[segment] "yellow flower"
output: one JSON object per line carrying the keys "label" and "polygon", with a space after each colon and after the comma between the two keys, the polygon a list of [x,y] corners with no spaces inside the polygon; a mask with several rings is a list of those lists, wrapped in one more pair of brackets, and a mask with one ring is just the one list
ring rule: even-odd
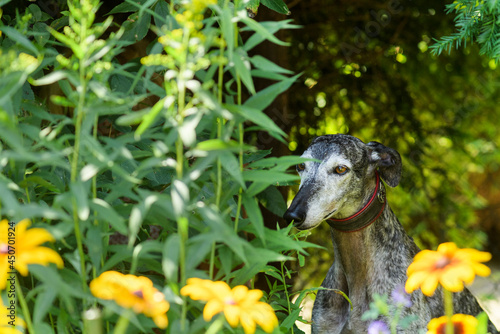
{"label": "yellow flower", "polygon": [[[478,321],[476,318],[470,315],[458,314],[452,315],[452,319],[454,330],[454,334],[475,334],[477,329]],[[441,317],[432,319],[428,324],[428,330],[427,334],[445,334],[445,330],[447,321],[446,315]]]}
{"label": "yellow flower", "polygon": [[187,285],[181,289],[181,295],[188,296],[194,300],[207,301],[203,314],[205,321],[210,321],[215,314],[223,312],[226,319],[233,328],[241,324],[244,330],[245,334],[255,333],[257,323],[265,332],[270,333],[278,326],[278,321],[273,309],[269,304],[259,301],[263,295],[262,291],[256,289],[251,291],[245,286],[240,285],[231,289],[225,282],[217,281],[205,280],[197,278],[191,278],[187,280]]}
{"label": "yellow flower", "polygon": [[0,221],[0,290],[4,289],[6,285],[9,272],[12,272],[14,268],[23,276],[28,276],[28,264],[38,264],[46,266],[50,263],[54,263],[60,268],[64,267],[63,261],[59,254],[50,248],[39,246],[48,241],[53,242],[55,239],[49,232],[42,228],[37,228],[27,229],[31,223],[29,219],[24,219],[14,226],[6,220]]}
{"label": "yellow flower", "polygon": [[407,272],[408,277],[405,288],[409,294],[420,287],[426,296],[432,296],[439,283],[446,289],[452,292],[458,292],[463,290],[464,284],[471,284],[476,275],[483,276],[488,276],[491,272],[489,268],[480,262],[485,262],[491,260],[491,254],[473,249],[458,249],[456,245],[450,241],[439,245],[437,251],[424,250],[418,253],[415,257],[412,264],[408,267]]}
{"label": "yellow flower", "polygon": [[136,313],[142,313],[151,318],[159,328],[166,328],[168,324],[168,319],[166,315],[170,305],[164,298],[164,295],[154,287],[152,282],[149,278],[141,276],[127,275],[114,271],[108,271],[103,273],[90,283],[90,290],[92,294],[98,298],[108,300],[113,300],[119,305],[125,308],[130,308]]}

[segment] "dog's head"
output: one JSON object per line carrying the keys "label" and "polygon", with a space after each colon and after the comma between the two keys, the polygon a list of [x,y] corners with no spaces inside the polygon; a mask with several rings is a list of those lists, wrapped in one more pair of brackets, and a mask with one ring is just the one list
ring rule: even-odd
{"label": "dog's head", "polygon": [[328,218],[345,218],[355,213],[363,204],[364,199],[374,191],[376,182],[375,171],[378,170],[380,177],[391,187],[397,186],[400,180],[402,164],[400,156],[398,152],[377,142],[370,142],[366,144],[359,139],[348,135],[337,134],[316,137],[301,157],[319,160],[320,162],[310,161],[297,165],[297,170],[301,178],[299,190],[283,217],[289,222],[294,221],[295,226],[299,229],[312,229]]}

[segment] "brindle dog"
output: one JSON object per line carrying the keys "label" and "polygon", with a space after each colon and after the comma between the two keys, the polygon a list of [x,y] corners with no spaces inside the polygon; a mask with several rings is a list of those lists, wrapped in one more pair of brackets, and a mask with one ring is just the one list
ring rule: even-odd
{"label": "brindle dog", "polygon": [[[295,226],[302,230],[314,228],[326,220],[331,226],[335,260],[322,284],[325,288],[341,290],[347,294],[353,305],[352,311],[346,299],[334,291],[324,290],[318,291],[312,314],[312,334],[354,333],[358,334],[367,333],[369,322],[361,320],[362,314],[368,310],[374,294],[390,294],[395,288],[404,284],[407,278],[406,271],[419,249],[405,231],[386,201],[383,181],[391,187],[398,186],[401,177],[402,163],[398,152],[377,142],[364,143],[356,137],[338,134],[317,137],[302,156],[320,161],[308,161],[297,166],[301,179],[299,191],[283,217],[288,221],[294,221]],[[444,315],[442,291],[438,290],[433,297],[426,297],[418,290],[411,294],[412,306],[404,311],[403,316],[412,314],[417,316],[417,320],[404,330],[399,328],[397,333],[424,333],[429,320]],[[477,315],[482,309],[472,294],[466,288],[463,292],[454,294],[454,313]],[[490,333],[498,333],[491,321],[488,326]],[[391,320],[381,318],[387,322]]]}

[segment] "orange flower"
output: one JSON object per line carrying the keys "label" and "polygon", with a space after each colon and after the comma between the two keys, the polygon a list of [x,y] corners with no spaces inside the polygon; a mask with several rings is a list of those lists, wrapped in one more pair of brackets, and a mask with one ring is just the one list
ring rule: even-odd
{"label": "orange flower", "polygon": [[53,242],[55,239],[48,231],[42,228],[35,228],[27,229],[31,224],[31,220],[25,219],[13,226],[6,220],[0,221],[0,291],[6,287],[8,273],[16,269],[22,276],[28,276],[28,264],[38,264],[46,266],[50,263],[54,263],[61,269],[64,264],[62,258],[57,252],[49,248],[40,246],[42,244],[48,241]]}
{"label": "orange flower", "polygon": [[426,296],[432,296],[440,283],[444,288],[452,292],[458,292],[463,290],[464,284],[471,284],[476,275],[483,276],[488,276],[491,272],[489,268],[480,262],[485,262],[491,260],[491,254],[473,249],[458,249],[456,245],[450,241],[439,245],[437,251],[424,250],[418,253],[415,257],[412,264],[408,267],[407,272],[408,278],[405,287],[405,289],[409,294],[420,287]]}
{"label": "orange flower", "polygon": [[[452,315],[452,319],[454,330],[454,334],[476,334],[477,324],[478,326],[478,320],[474,317],[470,315],[458,314]],[[427,334],[445,334],[447,319],[446,315],[441,317],[432,319],[428,324],[428,330]]]}
{"label": "orange flower", "polygon": [[141,276],[127,275],[114,271],[108,271],[103,273],[90,283],[90,289],[92,294],[100,299],[113,300],[119,305],[125,308],[130,308],[136,313],[142,313],[151,318],[159,328],[166,328],[168,324],[168,319],[166,315],[170,305],[164,298],[164,295],[154,287],[152,282],[149,278]]}
{"label": "orange flower", "polygon": [[187,285],[181,289],[181,294],[195,300],[207,301],[203,314],[205,321],[210,321],[215,314],[223,312],[228,323],[234,328],[240,323],[244,330],[245,334],[255,333],[257,323],[265,332],[270,333],[278,326],[278,321],[273,309],[269,304],[259,301],[263,295],[262,291],[256,289],[250,290],[245,286],[240,285],[231,289],[225,282],[217,281],[205,280],[197,278],[191,278],[187,280]]}

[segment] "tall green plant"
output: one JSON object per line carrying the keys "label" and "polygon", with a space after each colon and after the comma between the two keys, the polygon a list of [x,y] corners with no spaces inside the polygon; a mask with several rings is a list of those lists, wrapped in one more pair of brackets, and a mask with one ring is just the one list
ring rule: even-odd
{"label": "tall green plant", "polygon": [[[29,277],[20,277],[20,296],[26,296],[20,306],[32,333],[113,331],[150,333],[167,324],[147,310],[132,312],[120,301],[115,302],[96,292],[98,283],[104,280],[102,273],[118,271],[131,276],[107,275],[119,280],[147,277],[158,290],[134,290],[135,296],[147,301],[147,293],[161,293],[169,304],[167,333],[200,333],[218,329],[231,332],[231,326],[219,318],[207,323],[201,316],[203,305],[179,294],[189,277],[228,282],[230,286],[245,284],[252,286],[258,273],[262,272],[277,280],[268,279],[270,292],[263,298],[276,309],[280,324],[273,332],[292,332],[300,307],[290,301],[286,279],[290,274],[283,262],[305,254],[304,248],[309,244],[292,235],[291,228],[272,230],[265,227],[260,210],[262,204],[280,215],[286,206],[274,187],[294,182],[298,177],[286,173],[287,168],[302,160],[296,157],[266,158],[270,151],[258,151],[244,140],[257,130],[265,131],[283,142],[286,136],[263,111],[276,96],[289,88],[297,78],[284,76],[288,71],[259,56],[249,56],[249,51],[265,40],[282,45],[287,44],[273,36],[278,29],[296,28],[287,21],[259,23],[248,17],[244,2],[215,1],[167,2],[162,0],[141,2],[127,1],[115,7],[108,14],[127,13],[129,18],[121,25],[114,24],[109,14],[104,21],[97,20],[98,0],[68,0],[68,8],[59,19],[53,20],[33,3],[23,14],[3,16],[0,62],[1,69],[0,128],[0,199],[2,216],[13,222],[26,218],[55,237],[54,249],[64,258],[64,270],[52,266],[29,265]],[[157,35],[140,61],[121,63],[115,58],[127,47],[143,39],[151,31]],[[262,91],[256,91],[253,81],[257,75],[277,82]],[[45,101],[40,88],[47,85],[59,92]],[[246,29],[250,37],[243,43],[239,33]],[[59,113],[49,110],[48,106],[58,106]],[[274,196],[272,203],[259,199]],[[268,265],[281,260],[281,266]]]}

